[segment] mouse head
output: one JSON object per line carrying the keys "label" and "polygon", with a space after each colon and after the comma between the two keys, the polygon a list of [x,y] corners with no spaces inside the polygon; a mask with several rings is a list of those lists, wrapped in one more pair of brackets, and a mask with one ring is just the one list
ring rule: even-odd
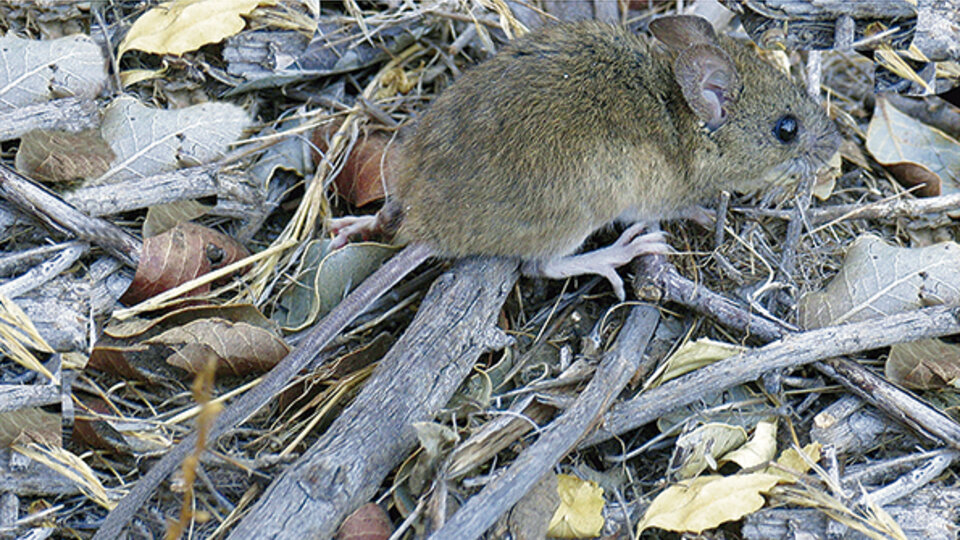
{"label": "mouse head", "polygon": [[672,67],[674,78],[702,135],[703,144],[694,149],[695,168],[705,181],[721,182],[721,187],[741,191],[750,191],[771,182],[782,182],[802,174],[810,174],[824,164],[839,147],[839,134],[820,106],[776,69],[762,61],[747,48],[726,37],[719,38],[705,18],[691,16],[670,16],[651,21],[650,28],[655,37],[675,53]]}

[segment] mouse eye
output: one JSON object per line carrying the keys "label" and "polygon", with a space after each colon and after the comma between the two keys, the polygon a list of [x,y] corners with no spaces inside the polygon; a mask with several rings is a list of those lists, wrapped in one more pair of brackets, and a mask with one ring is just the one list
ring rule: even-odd
{"label": "mouse eye", "polygon": [[793,141],[796,137],[798,132],[799,126],[797,119],[792,114],[787,114],[778,119],[774,127],[773,132],[774,134],[780,142],[785,144]]}

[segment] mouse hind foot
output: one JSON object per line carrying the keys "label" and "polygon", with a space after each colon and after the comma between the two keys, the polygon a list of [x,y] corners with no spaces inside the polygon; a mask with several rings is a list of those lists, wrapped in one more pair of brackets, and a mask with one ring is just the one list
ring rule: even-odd
{"label": "mouse hind foot", "polygon": [[351,237],[359,236],[365,240],[373,236],[382,235],[391,237],[396,234],[403,216],[402,212],[398,204],[389,201],[376,215],[352,216],[346,216],[331,219],[327,221],[327,228],[334,236],[331,242],[331,249],[338,249],[346,245]]}
{"label": "mouse hind foot", "polygon": [[603,248],[581,254],[564,256],[546,260],[527,261],[522,270],[525,275],[559,279],[587,274],[597,274],[606,278],[610,283],[616,295],[622,302],[625,298],[624,283],[615,270],[638,256],[648,254],[665,254],[671,252],[671,248],[665,241],[665,234],[661,231],[645,232],[646,223],[637,223],[625,230],[615,243]]}

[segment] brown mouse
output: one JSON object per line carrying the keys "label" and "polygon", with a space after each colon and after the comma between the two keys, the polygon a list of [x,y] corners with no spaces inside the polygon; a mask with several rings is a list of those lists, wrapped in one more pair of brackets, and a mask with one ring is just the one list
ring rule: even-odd
{"label": "brown mouse", "polygon": [[[338,244],[353,234],[377,228],[397,233],[397,242],[411,244],[359,286],[251,391],[246,393],[220,415],[209,433],[212,440],[244,420],[272,398],[312,357],[379,296],[429,256],[495,255],[515,257],[524,262],[524,273],[557,277],[593,273],[605,276],[623,299],[622,281],[614,270],[640,254],[667,250],[660,233],[642,234],[642,225],[630,226],[615,244],[589,253],[573,254],[591,233],[613,222],[633,223],[682,216],[686,210],[724,190],[744,192],[819,168],[839,146],[839,134],[820,107],[777,70],[756,58],[754,52],[724,36],[717,36],[708,22],[698,17],[678,16],[655,19],[649,27],[661,44],[651,44],[621,28],[597,22],[563,24],[536,31],[507,45],[496,56],[466,72],[435,100],[402,147],[396,194],[377,216],[335,220]],[[112,538],[159,483],[176,468],[196,442],[193,434],[166,454],[107,517],[94,539]]]}

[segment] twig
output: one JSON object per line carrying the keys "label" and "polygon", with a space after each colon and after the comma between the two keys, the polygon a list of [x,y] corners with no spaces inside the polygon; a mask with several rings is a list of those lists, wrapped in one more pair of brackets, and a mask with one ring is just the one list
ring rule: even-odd
{"label": "twig", "polygon": [[116,225],[101,219],[89,217],[55,195],[5,165],[0,164],[0,196],[15,204],[21,211],[40,220],[56,231],[72,235],[82,240],[98,245],[125,264],[133,268],[137,268],[142,242]]}
{"label": "twig", "polygon": [[631,312],[619,337],[615,348],[607,352],[590,382],[573,404],[547,428],[533,445],[529,447],[502,473],[456,512],[453,518],[428,538],[435,540],[450,538],[477,538],[494,523],[500,515],[507,511],[589,431],[629,381],[637,369],[659,319],[658,310],[649,306],[637,306]]}

